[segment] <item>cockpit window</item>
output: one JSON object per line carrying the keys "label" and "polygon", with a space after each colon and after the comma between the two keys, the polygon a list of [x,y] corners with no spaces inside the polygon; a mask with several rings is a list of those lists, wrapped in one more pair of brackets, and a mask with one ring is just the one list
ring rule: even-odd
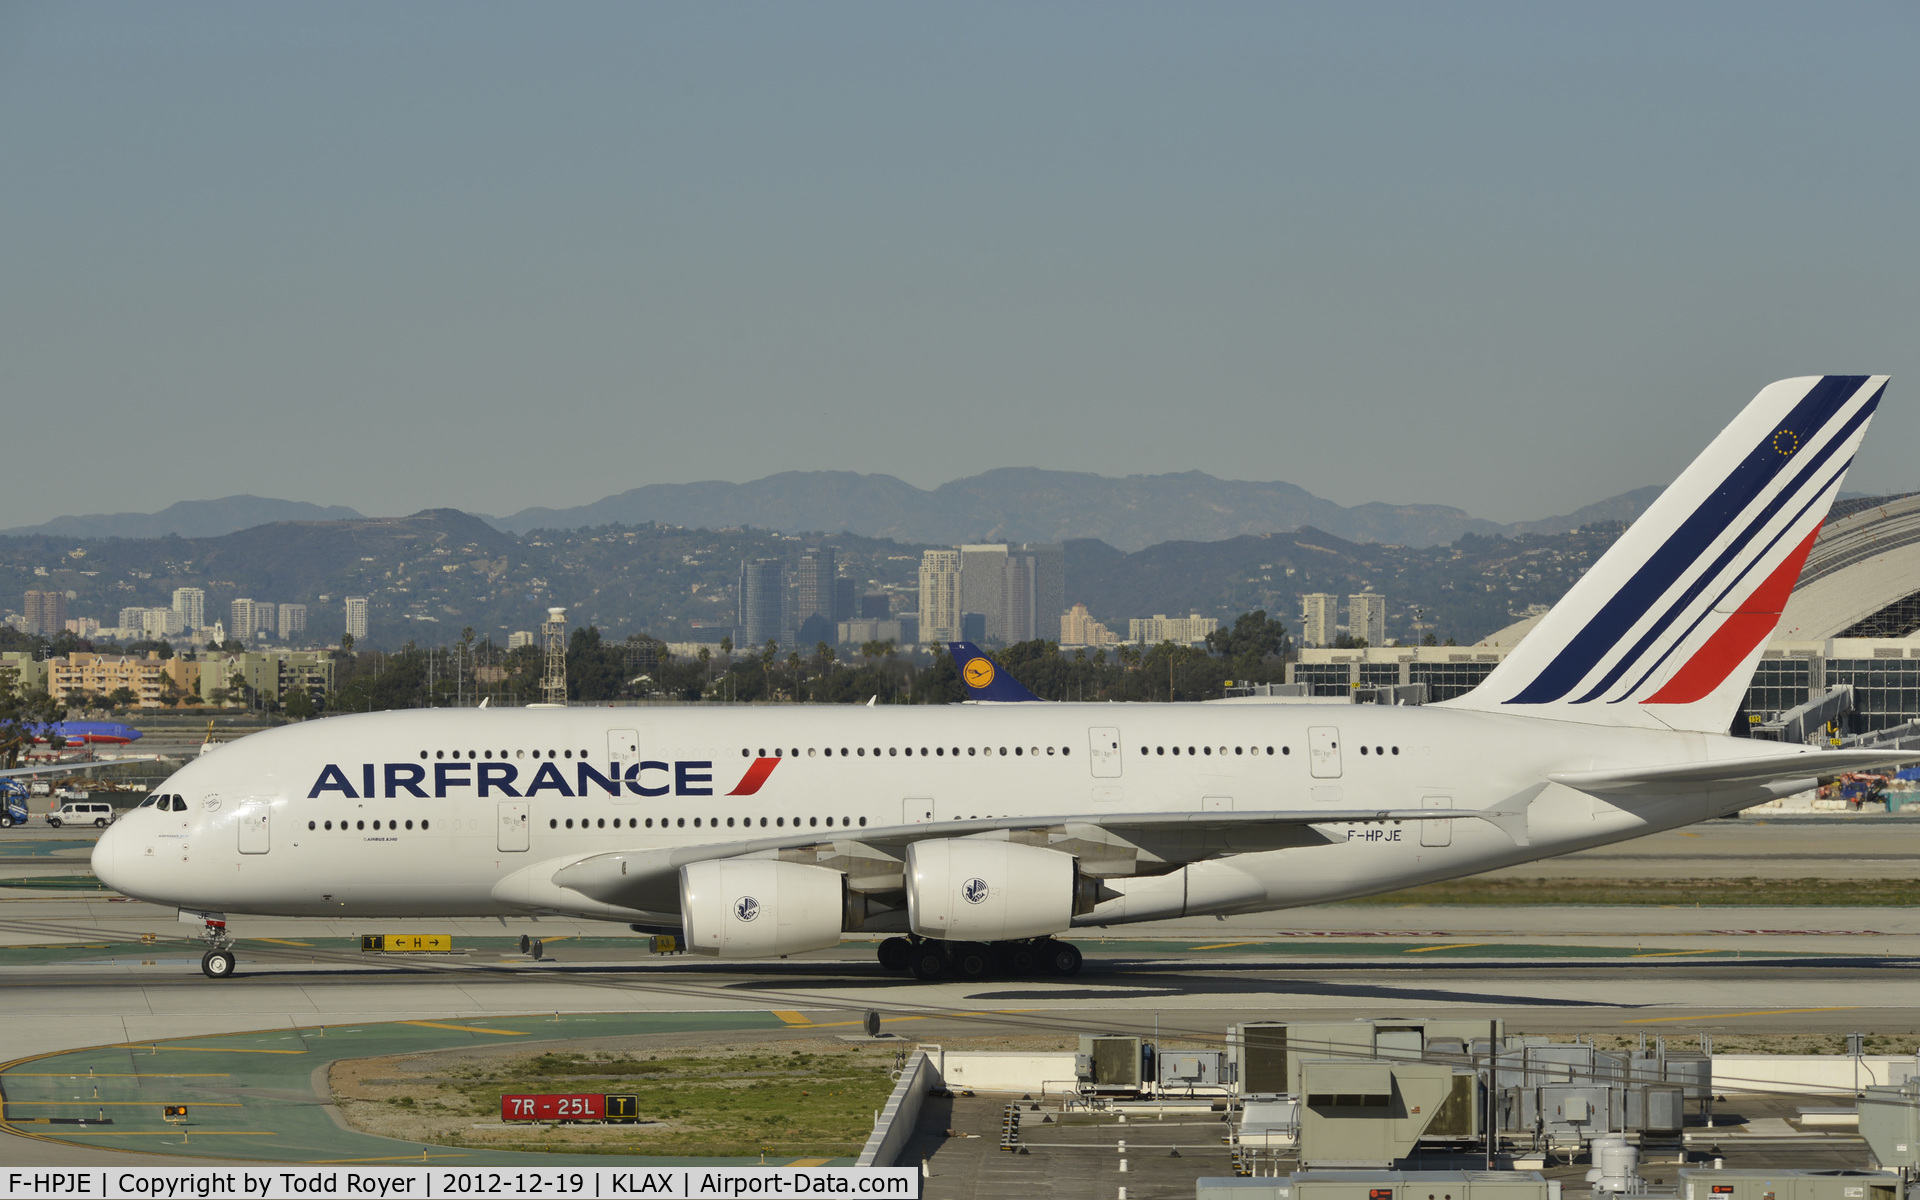
{"label": "cockpit window", "polygon": [[143,808],[153,806],[161,797],[157,794],[153,794],[144,799],[138,807]]}
{"label": "cockpit window", "polygon": [[187,805],[183,797],[176,795],[172,799],[172,811],[177,812],[183,812],[187,811]]}

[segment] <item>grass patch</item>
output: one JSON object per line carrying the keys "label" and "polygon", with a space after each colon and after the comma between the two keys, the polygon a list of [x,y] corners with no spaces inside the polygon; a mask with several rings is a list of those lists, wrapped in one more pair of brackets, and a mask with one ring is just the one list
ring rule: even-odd
{"label": "grass patch", "polygon": [[[548,1052],[535,1055],[457,1061],[359,1060],[369,1070],[333,1076],[334,1093],[351,1120],[368,1131],[455,1147],[554,1152],[705,1157],[846,1157],[857,1154],[892,1089],[892,1050],[810,1043],[800,1050],[789,1044],[689,1053]],[[640,1125],[511,1125],[495,1128],[503,1094],[594,1093],[636,1095]]]}
{"label": "grass patch", "polygon": [[1423,885],[1391,893],[1344,901],[1348,905],[1619,905],[1709,907],[1789,906],[1908,907],[1920,904],[1920,880],[1832,880],[1820,878],[1772,879],[1750,877],[1695,880],[1504,878],[1470,878]]}

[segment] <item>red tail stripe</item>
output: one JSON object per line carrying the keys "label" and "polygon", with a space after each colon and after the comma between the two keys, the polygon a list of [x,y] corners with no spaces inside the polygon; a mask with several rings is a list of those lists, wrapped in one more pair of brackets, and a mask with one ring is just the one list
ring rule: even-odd
{"label": "red tail stripe", "polygon": [[1757,645],[1773,633],[1819,531],[1818,526],[1725,621],[1660,690],[1642,702],[1648,704],[1689,704],[1710,695]]}
{"label": "red tail stripe", "polygon": [[758,757],[733,790],[727,794],[731,796],[751,796],[756,794],[782,759],[773,757]]}

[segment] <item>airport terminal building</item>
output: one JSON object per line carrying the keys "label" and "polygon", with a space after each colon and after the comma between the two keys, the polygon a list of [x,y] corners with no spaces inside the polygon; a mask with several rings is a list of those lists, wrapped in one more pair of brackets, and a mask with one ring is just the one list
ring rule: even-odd
{"label": "airport terminal building", "polygon": [[[1920,493],[1837,502],[1813,549],[1774,637],[1756,668],[1745,707],[1757,725],[1844,685],[1852,688],[1852,709],[1837,720],[1843,734],[1866,734],[1920,720]],[[1394,694],[1383,689],[1424,685],[1420,691],[1399,694],[1431,702],[1458,696],[1480,683],[1538,620],[1536,615],[1500,631],[1473,646],[1306,649],[1289,669],[1288,680],[1315,697],[1387,700]]]}

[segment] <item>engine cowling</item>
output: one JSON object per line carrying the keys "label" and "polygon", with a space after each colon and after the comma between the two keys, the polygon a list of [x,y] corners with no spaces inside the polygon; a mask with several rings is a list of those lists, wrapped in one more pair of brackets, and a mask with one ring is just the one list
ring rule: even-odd
{"label": "engine cowling", "polygon": [[911,930],[919,936],[949,940],[990,941],[1046,936],[1070,928],[1079,886],[1074,856],[1057,851],[1009,842],[961,838],[920,841],[908,846],[905,874]]}
{"label": "engine cowling", "polygon": [[833,947],[839,943],[843,916],[845,875],[827,868],[774,860],[734,859],[702,862],[685,866],[680,870],[680,908],[686,949],[695,953],[727,958],[770,957]]}

